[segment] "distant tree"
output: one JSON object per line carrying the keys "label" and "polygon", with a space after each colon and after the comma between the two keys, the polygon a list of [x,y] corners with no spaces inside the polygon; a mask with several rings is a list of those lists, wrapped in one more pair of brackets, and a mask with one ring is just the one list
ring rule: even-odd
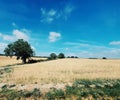
{"label": "distant tree", "polygon": [[61,58],[65,58],[65,55],[63,53],[59,53],[58,58],[63,59]]}
{"label": "distant tree", "polygon": [[52,60],[57,58],[57,55],[55,53],[51,53],[49,59]]}
{"label": "distant tree", "polygon": [[26,59],[28,59],[32,56],[33,56],[34,53],[29,43],[28,45],[28,42],[23,40],[24,39],[18,39],[18,40],[10,44],[8,44],[8,45],[5,49],[4,51],[6,56],[11,56],[9,57],[16,56],[18,61],[20,58],[24,64],[25,62],[26,64]]}
{"label": "distant tree", "polygon": [[67,58],[70,58],[70,56],[67,56]]}
{"label": "distant tree", "polygon": [[73,56],[71,56],[71,58],[76,58]]}
{"label": "distant tree", "polygon": [[78,58],[76,55],[74,58]]}
{"label": "distant tree", "polygon": [[104,59],[108,59],[105,57],[101,58]]}

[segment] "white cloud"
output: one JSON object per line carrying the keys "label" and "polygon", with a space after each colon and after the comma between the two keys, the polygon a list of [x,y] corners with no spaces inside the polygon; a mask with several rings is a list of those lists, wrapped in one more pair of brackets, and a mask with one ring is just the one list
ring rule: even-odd
{"label": "white cloud", "polygon": [[102,49],[99,51],[97,51],[93,50],[95,51],[83,50],[79,50],[79,52],[73,52],[75,51],[70,52],[72,51],[67,51],[65,54],[68,56],[77,56],[83,58],[100,58],[104,57],[111,58],[120,58],[120,49],[117,49],[113,48],[115,49],[110,49],[109,52],[106,48],[106,50],[102,50]]}
{"label": "white cloud", "polygon": [[120,49],[116,48],[118,47],[113,47],[115,48],[108,46],[110,45],[107,46],[94,44],[90,44],[86,43],[88,44],[84,43],[80,42],[81,43],[77,42],[65,42],[67,43],[63,43],[68,47],[66,48],[70,48],[68,50],[64,50],[66,53],[66,55],[72,54],[72,55],[81,57],[86,58],[92,57],[95,58],[101,58],[105,56],[105,57],[110,58],[120,58]]}
{"label": "white cloud", "polygon": [[57,17],[56,16],[57,11],[53,9],[51,9],[48,11],[45,10],[47,9],[41,8],[41,22],[45,22],[50,23],[53,21],[55,21],[53,20]]}
{"label": "white cloud", "polygon": [[56,32],[50,32],[49,35],[49,42],[55,42],[61,38],[61,34]]}
{"label": "white cloud", "polygon": [[5,35],[1,33],[0,32],[0,37],[2,37],[4,41],[5,40],[10,41],[14,41],[18,39],[23,39],[27,41],[29,40],[29,37],[28,37],[26,32],[28,31],[24,31],[16,29],[14,31],[13,29],[12,35]]}
{"label": "white cloud", "polygon": [[45,15],[46,13],[45,9],[43,8],[41,8],[41,11],[42,15]]}
{"label": "white cloud", "polygon": [[37,49],[33,46],[30,47],[34,50],[32,51],[34,51]]}
{"label": "white cloud", "polygon": [[2,33],[0,33],[0,37],[2,37]]}
{"label": "white cloud", "polygon": [[13,30],[13,35],[18,39],[23,39],[27,41],[29,40],[29,38],[26,34],[26,33],[19,30]]}
{"label": "white cloud", "polygon": [[41,8],[41,22],[45,22],[50,23],[54,21],[54,20],[61,19],[67,20],[70,15],[74,9],[75,8],[72,4],[68,4],[66,5],[62,8],[61,9],[61,10],[52,9],[48,10],[44,9],[46,8]]}
{"label": "white cloud", "polygon": [[65,6],[63,13],[65,20],[67,20],[69,15],[71,14],[74,9],[74,6],[70,4],[69,4]]}
{"label": "white cloud", "polygon": [[113,41],[108,44],[112,45],[120,45],[120,41]]}
{"label": "white cloud", "polygon": [[55,16],[56,15],[56,11],[53,9],[51,9],[48,13],[49,16]]}
{"label": "white cloud", "polygon": [[64,43],[65,45],[78,46],[86,47],[91,46],[89,44],[76,42],[68,42]]}
{"label": "white cloud", "polygon": [[4,35],[2,36],[4,40],[10,41],[14,41],[16,38],[13,36],[8,35]]}
{"label": "white cloud", "polygon": [[0,43],[0,52],[1,54],[5,51],[4,50],[7,45],[6,43]]}
{"label": "white cloud", "polygon": [[65,13],[71,13],[74,9],[75,8],[71,5],[67,5],[65,8]]}

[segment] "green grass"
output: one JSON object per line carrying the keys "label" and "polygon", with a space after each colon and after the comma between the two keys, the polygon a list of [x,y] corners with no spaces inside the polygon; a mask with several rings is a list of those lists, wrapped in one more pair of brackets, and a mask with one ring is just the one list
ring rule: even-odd
{"label": "green grass", "polygon": [[92,100],[111,100],[112,97],[112,100],[120,100],[120,79],[112,80],[105,80],[101,79],[97,79],[95,80],[76,80],[73,84],[72,86],[66,86],[66,88],[62,90],[63,89],[59,89],[53,88],[49,90],[49,91],[45,93],[41,93],[41,91],[40,90],[35,88],[33,91],[24,91],[10,90],[6,88],[6,87],[1,90],[0,93],[0,98],[6,98],[7,100],[11,100],[23,98],[31,98],[36,99],[38,98],[44,100],[42,99],[53,100],[84,100],[85,98],[89,98],[92,97]]}

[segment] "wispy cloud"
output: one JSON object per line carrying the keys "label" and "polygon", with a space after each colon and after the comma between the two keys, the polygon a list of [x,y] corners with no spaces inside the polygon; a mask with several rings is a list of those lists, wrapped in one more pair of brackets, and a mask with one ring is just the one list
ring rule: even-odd
{"label": "wispy cloud", "polygon": [[48,13],[49,16],[55,16],[57,12],[53,9],[51,9]]}
{"label": "wispy cloud", "polygon": [[47,9],[41,8],[41,22],[45,22],[50,23],[55,19],[56,19],[56,15],[57,11],[53,9],[52,9],[48,11],[45,10]]}
{"label": "wispy cloud", "polygon": [[23,39],[27,41],[29,40],[29,36],[28,38],[26,31],[16,29],[14,30],[13,31],[11,35],[5,35],[1,33],[0,32],[0,36],[3,40],[10,41],[14,41],[18,39]]}
{"label": "wispy cloud", "polygon": [[82,50],[78,52],[66,52],[66,55],[69,56],[77,56],[83,58],[100,58],[104,57],[111,58],[119,58],[120,56],[120,49],[110,49],[109,51],[107,50],[102,51],[102,50],[98,52],[95,51],[93,52],[85,50]]}
{"label": "wispy cloud", "polygon": [[17,25],[14,21],[12,24],[13,27],[17,28]]}
{"label": "wispy cloud", "polygon": [[2,37],[2,33],[0,33],[0,37]]}
{"label": "wispy cloud", "polygon": [[63,14],[66,21],[70,15],[75,8],[73,5],[69,4],[68,5],[67,4],[63,10]]}
{"label": "wispy cloud", "polygon": [[112,45],[120,45],[120,41],[113,41],[108,44]]}
{"label": "wispy cloud", "polygon": [[61,34],[56,32],[50,32],[49,35],[49,42],[55,42],[61,38]]}
{"label": "wispy cloud", "polygon": [[4,50],[7,45],[6,43],[0,43],[0,53],[3,53]]}
{"label": "wispy cloud", "polygon": [[61,19],[67,20],[70,15],[74,9],[75,8],[72,4],[68,4],[66,5],[62,8],[60,9],[62,10],[54,9],[53,8],[49,10],[44,9],[46,8],[41,8],[41,22],[45,22],[50,23],[54,21],[54,20]]}
{"label": "wispy cloud", "polygon": [[74,46],[79,46],[86,47],[91,46],[89,44],[85,43],[73,42],[67,42],[63,44]]}
{"label": "wispy cloud", "polygon": [[94,44],[85,43],[79,42],[65,42],[67,43],[63,43],[67,46],[68,49],[66,51],[66,47],[64,50],[66,53],[66,55],[71,56],[72,56],[72,55],[81,57],[86,58],[92,57],[95,58],[96,57],[97,58],[101,58],[105,56],[105,57],[112,58],[119,58],[120,54],[120,49],[114,47],[113,49],[113,47],[109,47],[109,43],[107,46]]}

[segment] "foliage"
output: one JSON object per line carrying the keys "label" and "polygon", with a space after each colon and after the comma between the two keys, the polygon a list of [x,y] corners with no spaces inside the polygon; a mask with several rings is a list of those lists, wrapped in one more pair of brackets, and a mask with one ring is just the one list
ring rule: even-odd
{"label": "foliage", "polygon": [[49,59],[52,60],[56,59],[57,57],[58,56],[54,53],[51,53]]}
{"label": "foliage", "polygon": [[23,40],[24,39],[18,39],[18,40],[10,44],[8,44],[8,45],[5,49],[4,51],[6,56],[11,56],[9,57],[16,56],[17,56],[17,60],[20,59],[22,59],[23,63],[27,63],[26,62],[27,57],[28,59],[32,56],[33,56],[34,53],[29,43],[28,45],[28,42]]}
{"label": "foliage", "polygon": [[67,58],[78,58],[80,57],[74,56],[67,56]]}
{"label": "foliage", "polygon": [[65,98],[65,94],[63,90],[59,89],[56,89],[54,88],[52,89],[48,92],[46,94],[46,98],[49,100],[64,99]]}
{"label": "foliage", "polygon": [[11,68],[3,68],[5,69],[0,69],[0,75],[4,75],[3,74],[12,72],[14,70]]}
{"label": "foliage", "polygon": [[20,100],[20,98],[31,98],[32,97],[36,100],[36,99],[41,97],[42,95],[39,89],[36,89],[36,88],[32,91],[23,91],[21,90],[19,91],[11,89],[3,88],[1,92],[0,90],[0,98],[7,98],[4,100],[8,99],[6,100]]}
{"label": "foliage", "polygon": [[61,58],[65,58],[65,55],[63,53],[59,53],[58,58],[63,59]]}
{"label": "foliage", "polygon": [[[76,80],[73,84],[72,86],[66,86],[66,88],[64,90],[60,89],[52,88],[46,93],[44,93],[44,96],[40,91],[40,90],[35,88],[34,90],[30,92],[31,91],[22,91],[22,90],[20,91],[7,89],[6,86],[3,88],[2,87],[2,91],[0,91],[0,97],[1,99],[4,98],[8,100],[11,100],[23,98],[25,99],[28,98],[33,98],[35,100],[42,98],[42,99],[44,98],[46,100],[86,100],[84,99],[91,100],[120,100],[120,81],[119,79],[113,80],[105,80],[97,79],[95,80]],[[92,97],[92,99],[87,99],[91,97]]]}
{"label": "foliage", "polygon": [[105,57],[101,58],[104,59],[108,59]]}

